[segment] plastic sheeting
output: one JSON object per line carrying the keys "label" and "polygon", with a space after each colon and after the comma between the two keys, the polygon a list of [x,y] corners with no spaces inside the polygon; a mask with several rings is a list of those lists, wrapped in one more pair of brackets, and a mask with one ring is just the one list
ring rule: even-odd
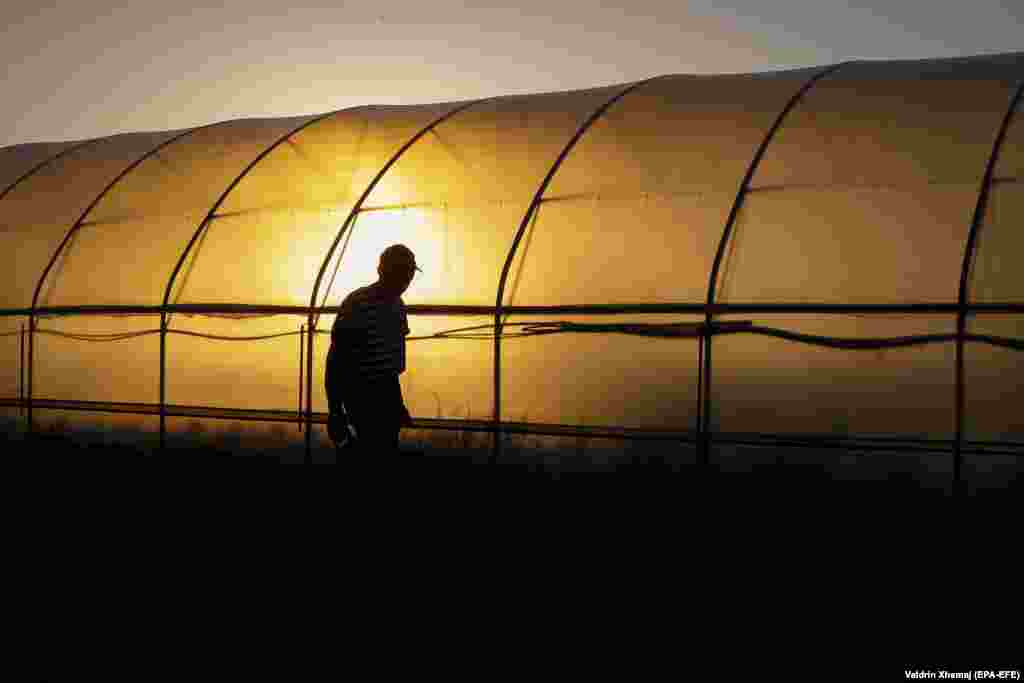
{"label": "plastic sheeting", "polygon": [[[1001,442],[1024,443],[1024,386],[1021,351],[979,342],[970,342],[965,345],[965,435],[970,440]],[[969,318],[967,329],[972,334],[1024,340],[1024,315],[979,315]]]}
{"label": "plastic sheeting", "polygon": [[559,169],[519,256],[524,265],[516,278],[510,303],[529,305],[677,302],[701,303],[706,299],[709,274],[728,214],[753,153],[788,100],[818,69],[809,69],[762,75],[720,76],[678,76],[652,80],[628,94],[595,123]]}
{"label": "plastic sheeting", "polygon": [[[726,334],[714,339],[712,431],[734,433],[826,433],[840,437],[853,436],[875,437],[896,435],[919,439],[951,439],[956,430],[955,405],[955,344],[954,340],[904,347],[869,349],[834,348],[756,334]],[[759,326],[810,335],[851,339],[892,339],[915,336],[954,336],[955,318],[948,316],[825,316],[805,314],[742,316]]]}
{"label": "plastic sheeting", "polygon": [[995,60],[927,62],[855,63],[840,67],[813,86],[786,119],[758,167],[734,237],[734,260],[723,281],[724,301],[806,301],[846,303],[956,302],[966,239],[980,184],[995,136],[1020,77],[1020,63]]}
{"label": "plastic sheeting", "polygon": [[[1022,57],[1017,54],[969,59],[845,64],[816,81],[783,121],[753,176],[719,277],[719,301],[871,303],[955,301],[969,220],[996,131],[1020,76]],[[229,121],[189,132],[138,164],[106,193],[68,240],[43,287],[45,305],[160,305],[173,268],[198,232],[174,285],[173,302],[307,305],[316,273],[358,196],[401,144],[456,104],[363,108],[337,112],[295,132],[247,171],[204,225],[205,214],[242,171],[274,142],[315,118]],[[558,169],[518,250],[505,303],[531,305],[606,303],[702,302],[724,223],[755,150],[790,97],[821,68],[767,74],[663,77],[639,85],[594,122]],[[566,142],[590,113],[626,86],[495,99],[470,104],[409,147],[373,190],[354,223],[329,299],[373,276],[373,253],[392,240],[407,239],[427,268],[409,303],[491,305],[504,260],[531,198]],[[27,306],[42,270],[80,214],[115,175],[173,134],[148,132],[94,141],[47,165],[17,185],[0,203],[3,234],[21,254],[3,307]],[[1014,216],[1021,166],[1021,123],[1012,122],[1001,153],[989,212]],[[0,150],[0,172],[12,177],[61,145],[28,145]],[[646,269],[626,268],[628,253],[645,255]],[[991,229],[986,241],[1008,239],[1009,229]]]}
{"label": "plastic sheeting", "polygon": [[[29,308],[33,303],[33,296],[42,281],[43,285],[38,302],[42,306],[52,303],[49,289],[42,280],[43,274],[71,229],[89,206],[125,168],[163,142],[173,137],[173,132],[127,134],[90,142],[53,161],[23,180],[0,201],[0,253],[4,254],[5,285],[0,290],[0,308]],[[119,264],[102,256],[84,265],[86,269],[107,274],[116,270]],[[103,300],[104,291],[92,287],[77,296],[78,301],[96,303]],[[64,261],[59,258],[50,274],[59,279]],[[109,295],[115,283],[106,281],[105,293]]]}
{"label": "plastic sheeting", "polygon": [[[725,316],[791,336],[746,331],[714,338],[711,426],[716,433],[795,432],[950,440],[956,432],[956,307],[968,234],[997,131],[1024,76],[1024,52],[1004,55],[908,62],[863,62],[762,74],[665,77],[603,88],[417,106],[365,106],[317,116],[229,121],[185,131],[128,134],[84,142],[24,145],[0,150],[0,242],[3,375],[0,389],[6,398],[23,392],[18,331],[39,288],[33,396],[51,399],[156,402],[160,371],[158,308],[165,302],[229,307],[310,305],[338,305],[347,292],[375,280],[378,253],[394,241],[409,244],[422,268],[404,298],[409,305],[493,307],[517,231],[525,229],[509,264],[503,306],[703,304],[718,250],[723,256],[714,299],[727,305],[940,304],[947,312],[894,316],[814,312]],[[493,366],[500,359],[501,419],[690,431],[699,423],[700,339],[561,330],[554,336],[509,336],[496,360],[491,340],[435,336],[444,330],[491,324],[494,319],[456,310],[448,316],[414,316],[404,390],[416,416],[489,419],[494,405]],[[166,345],[167,403],[297,411],[300,392],[312,391],[314,411],[325,409],[321,373],[331,315],[320,316],[310,388],[300,378],[299,329],[306,319],[294,313],[253,320],[173,314]],[[1019,113],[1011,119],[993,173],[970,273],[967,303],[1024,304],[1024,281],[1016,262],[1024,244],[1024,121]],[[1024,384],[1018,350],[975,340],[965,344],[965,429],[969,439],[1021,442],[1020,421],[1002,409]],[[944,335],[942,342],[870,350],[796,341],[800,334],[822,340]],[[1022,340],[1020,315],[969,316],[967,333]],[[150,306],[153,314],[139,317],[52,316],[52,307]],[[693,309],[669,316],[540,316],[529,320],[595,322],[699,321]],[[734,205],[738,209],[728,243],[721,243]],[[531,203],[549,173],[551,180],[531,215]],[[588,118],[622,95],[587,127]]]}
{"label": "plastic sheeting", "polygon": [[62,143],[36,143],[12,146],[0,149],[0,195],[14,188],[19,180],[29,175],[35,170],[56,157],[83,143],[66,142]]}
{"label": "plastic sheeting", "polygon": [[968,294],[970,301],[992,303],[1024,300],[1024,278],[1020,277],[1017,255],[1024,253],[1024,232],[1021,228],[1021,217],[1024,213],[1024,108],[1018,103],[997,158],[983,221],[979,228]]}

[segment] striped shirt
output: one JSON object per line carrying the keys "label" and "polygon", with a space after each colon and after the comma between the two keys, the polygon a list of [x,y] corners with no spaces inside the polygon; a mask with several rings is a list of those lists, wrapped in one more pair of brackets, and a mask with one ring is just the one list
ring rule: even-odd
{"label": "striped shirt", "polygon": [[389,298],[381,294],[378,286],[374,284],[355,290],[345,298],[332,328],[331,347],[328,356],[328,363],[334,363],[340,374],[368,380],[404,373],[406,362],[405,336],[410,332],[404,303],[400,297]]}

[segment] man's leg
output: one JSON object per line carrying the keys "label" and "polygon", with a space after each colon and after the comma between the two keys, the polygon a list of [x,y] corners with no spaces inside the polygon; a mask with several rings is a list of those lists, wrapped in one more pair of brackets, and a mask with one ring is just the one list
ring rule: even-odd
{"label": "man's leg", "polygon": [[396,403],[395,392],[398,385],[396,376],[365,385],[357,398],[352,399],[353,409],[350,413],[357,434],[359,451],[363,457],[387,457],[397,454],[400,415]]}
{"label": "man's leg", "polygon": [[380,385],[381,394],[380,399],[380,434],[382,450],[392,457],[398,455],[399,437],[403,408],[400,383],[397,374],[388,377]]}

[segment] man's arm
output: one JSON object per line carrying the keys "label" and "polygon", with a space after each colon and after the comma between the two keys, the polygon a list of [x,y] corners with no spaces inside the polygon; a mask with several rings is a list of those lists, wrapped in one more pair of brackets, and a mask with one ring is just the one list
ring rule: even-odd
{"label": "man's arm", "polygon": [[328,401],[329,412],[332,414],[340,414],[344,413],[343,405],[341,397],[340,374],[339,369],[337,366],[339,358],[337,347],[332,339],[325,366],[325,388]]}
{"label": "man's arm", "polygon": [[331,342],[325,365],[325,387],[328,400],[329,411],[333,414],[344,414],[342,390],[346,372],[351,366],[353,349],[355,342],[355,330],[348,296],[342,304],[342,309],[335,320],[331,330]]}
{"label": "man's arm", "polygon": [[[403,346],[406,344],[404,337],[410,335],[410,329],[408,325],[408,319],[404,302],[400,297],[399,301],[400,305],[400,329],[402,337],[401,342]],[[412,418],[403,400],[401,405],[400,424],[404,427],[408,427],[412,425]],[[404,347],[403,349],[403,358],[405,354]]]}
{"label": "man's arm", "polygon": [[344,384],[347,380],[346,369],[351,362],[352,332],[337,326],[332,329],[331,342],[325,365],[325,386],[328,402],[329,412],[327,427],[329,437],[339,447],[349,442],[353,438],[349,427],[349,419],[342,400]]}

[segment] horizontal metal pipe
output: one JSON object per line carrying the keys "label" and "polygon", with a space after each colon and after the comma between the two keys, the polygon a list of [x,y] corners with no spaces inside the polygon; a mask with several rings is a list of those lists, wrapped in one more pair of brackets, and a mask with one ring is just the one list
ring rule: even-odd
{"label": "horizontal metal pipe", "polygon": [[[502,306],[502,313],[510,315],[543,315],[554,314],[607,315],[633,313],[646,314],[667,314],[676,313],[702,315],[708,312],[720,315],[735,313],[758,313],[773,314],[796,313],[847,314],[956,314],[961,310],[957,303],[854,304],[806,303],[751,303],[705,304],[701,303],[651,304],[598,304],[542,306]],[[56,315],[155,315],[165,313],[247,315],[274,314],[307,315],[311,312],[322,314],[338,313],[341,306],[319,306],[240,304],[223,303],[219,304],[168,304],[165,308],[158,305],[96,305],[39,307],[34,311],[37,316]],[[496,310],[494,305],[448,305],[412,304],[407,306],[408,313],[415,315],[493,315]],[[965,306],[968,313],[982,314],[991,313],[1024,314],[1024,302],[1008,303],[975,303]],[[0,316],[25,316],[33,312],[28,308],[0,309]]]}
{"label": "horizontal metal pipe", "polygon": [[[862,450],[948,452],[953,446],[952,440],[915,439],[906,437],[838,437],[827,434],[801,433],[762,434],[758,433],[716,432],[715,444],[766,447],[796,447]],[[619,427],[517,422],[503,422],[503,432],[520,434],[614,439],[629,441],[664,441],[696,443],[698,435],[693,431],[656,430]],[[166,404],[167,416],[261,422],[295,422],[295,412],[287,410],[254,410]],[[34,399],[33,403],[37,409],[151,415],[159,414],[160,404]],[[486,432],[494,429],[492,420],[428,419],[413,419],[412,429]],[[967,453],[1024,456],[1024,442],[969,441]],[[0,399],[0,407],[14,407],[22,402],[15,399]],[[312,422],[326,424],[327,413],[312,413]]]}

